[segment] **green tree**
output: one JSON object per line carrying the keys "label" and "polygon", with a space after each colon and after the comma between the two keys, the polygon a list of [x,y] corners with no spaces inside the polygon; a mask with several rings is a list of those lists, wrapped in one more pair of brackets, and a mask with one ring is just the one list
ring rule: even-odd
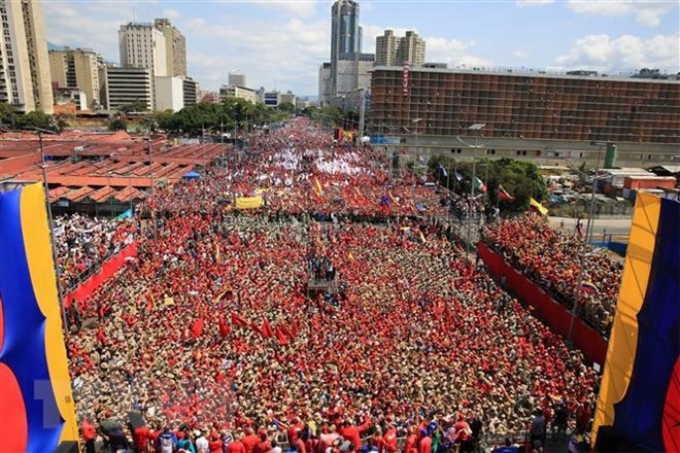
{"label": "green tree", "polygon": [[33,129],[37,128],[53,130],[55,129],[52,120],[51,116],[41,111],[32,111],[20,117],[20,123],[24,129]]}
{"label": "green tree", "polygon": [[295,112],[295,106],[293,103],[289,102],[283,102],[278,105],[277,110],[281,112],[284,112],[290,114],[294,114]]}
{"label": "green tree", "polygon": [[16,129],[18,121],[18,113],[14,107],[7,103],[0,103],[0,126],[7,128]]}
{"label": "green tree", "polygon": [[108,129],[111,131],[127,131],[128,125],[127,121],[121,118],[116,118],[109,122]]}

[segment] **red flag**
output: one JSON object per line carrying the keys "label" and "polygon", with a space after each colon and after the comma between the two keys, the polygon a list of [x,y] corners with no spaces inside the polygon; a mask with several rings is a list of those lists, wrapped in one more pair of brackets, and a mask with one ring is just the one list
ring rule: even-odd
{"label": "red flag", "polygon": [[264,334],[261,329],[254,321],[250,323],[250,327],[254,330],[253,331],[264,337]]}
{"label": "red flag", "polygon": [[292,340],[296,339],[295,338],[292,334],[289,328],[285,324],[281,324],[279,327],[280,329],[286,336]]}
{"label": "red flag", "polygon": [[231,328],[225,321],[222,317],[220,317],[219,322],[219,333],[221,338],[226,338],[231,332]]}
{"label": "red flag", "polygon": [[244,318],[238,314],[234,312],[231,312],[231,323],[239,327],[247,327],[248,325],[248,321]]}
{"label": "red flag", "polygon": [[273,338],[273,334],[272,329],[270,325],[266,319],[264,319],[263,322],[261,330],[264,337],[267,338]]}
{"label": "red flag", "polygon": [[276,338],[281,345],[285,346],[289,344],[289,341],[285,334],[280,326],[276,326],[275,329],[275,334]]}
{"label": "red flag", "polygon": [[195,339],[199,337],[202,334],[204,322],[203,318],[201,317],[194,322],[191,327],[190,334],[191,334],[191,338]]}

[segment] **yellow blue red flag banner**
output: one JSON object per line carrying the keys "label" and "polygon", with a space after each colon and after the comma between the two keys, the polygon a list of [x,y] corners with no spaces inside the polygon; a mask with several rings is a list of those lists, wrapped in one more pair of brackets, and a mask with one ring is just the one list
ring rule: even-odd
{"label": "yellow blue red flag banner", "polygon": [[0,404],[3,414],[3,428],[2,451],[31,452],[56,451],[60,443],[78,441],[78,433],[62,327],[62,317],[60,308],[48,225],[44,190],[41,184],[34,184],[19,190],[0,194]]}

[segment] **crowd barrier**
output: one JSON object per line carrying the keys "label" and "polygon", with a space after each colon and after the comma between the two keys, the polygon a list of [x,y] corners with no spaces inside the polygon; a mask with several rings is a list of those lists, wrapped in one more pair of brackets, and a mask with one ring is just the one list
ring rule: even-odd
{"label": "crowd barrier", "polygon": [[73,300],[82,301],[86,299],[105,281],[114,275],[125,265],[126,261],[129,257],[136,257],[137,253],[137,243],[133,242],[121,250],[103,263],[98,271],[79,284],[74,289],[64,296],[64,308],[69,309]]}
{"label": "crowd barrier", "polygon": [[[494,276],[500,280],[505,276],[505,287],[534,309],[534,314],[549,325],[552,331],[564,338],[568,338],[571,320],[571,314],[568,308],[558,302],[506,262],[503,257],[487,247],[484,243],[480,242],[477,246],[478,255]],[[589,326],[581,319],[577,317],[574,321],[572,337],[575,346],[582,350],[586,358],[591,362],[604,366],[607,350],[607,343],[599,332]]]}

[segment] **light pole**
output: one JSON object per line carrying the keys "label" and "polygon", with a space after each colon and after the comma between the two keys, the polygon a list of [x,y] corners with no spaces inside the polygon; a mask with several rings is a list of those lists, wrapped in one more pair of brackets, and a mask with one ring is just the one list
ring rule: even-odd
{"label": "light pole", "polygon": [[42,176],[48,217],[52,257],[54,262],[57,290],[58,296],[58,300],[62,315],[62,319],[64,332],[68,332],[67,318],[64,305],[64,299],[61,278],[61,272],[59,264],[57,260],[58,256],[55,243],[53,217],[51,203],[49,199],[49,192],[47,166],[46,164],[42,136],[43,133],[54,135],[53,131],[36,128],[35,130],[38,135],[39,141],[39,146],[41,162]]}
{"label": "light pole", "polygon": [[[575,320],[577,313],[578,302],[581,295],[581,284],[583,280],[585,272],[585,263],[587,255],[587,250],[589,242],[589,232],[592,228],[595,202],[596,186],[598,179],[602,179],[602,177],[598,178],[597,175],[593,175],[592,180],[591,194],[589,212],[586,225],[586,232],[583,237],[583,241],[581,245],[581,252],[579,260],[579,271],[576,283],[573,305],[571,311],[570,322],[567,339],[567,344],[573,347],[573,331]],[[598,164],[599,162],[599,156],[602,150],[602,146],[606,146],[608,143],[596,142],[591,142],[591,145],[598,146]]]}
{"label": "light pole", "polygon": [[[474,199],[476,176],[476,160],[477,148],[483,146],[478,143],[479,132],[487,125],[483,123],[475,123],[468,127],[468,130],[475,133],[475,137],[474,145],[471,145],[465,142],[458,137],[457,138],[459,141],[469,147],[473,148],[473,160],[472,171],[471,188],[469,204],[470,210],[470,214],[472,214],[472,204]],[[467,250],[468,256],[471,252],[471,217],[468,220],[468,233]]]}
{"label": "light pole", "polygon": [[107,176],[107,183],[110,190],[109,201],[109,203],[110,217],[113,218],[113,189],[111,185],[111,177],[112,173],[108,171]]}

